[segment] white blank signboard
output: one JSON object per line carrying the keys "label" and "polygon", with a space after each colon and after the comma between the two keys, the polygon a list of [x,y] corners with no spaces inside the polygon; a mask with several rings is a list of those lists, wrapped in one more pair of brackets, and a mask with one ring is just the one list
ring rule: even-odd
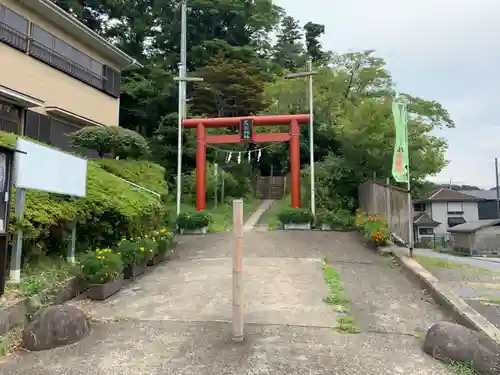
{"label": "white blank signboard", "polygon": [[18,138],[16,148],[26,153],[15,153],[15,170],[14,181],[16,188],[21,188],[81,197],[86,196],[87,160],[22,138]]}

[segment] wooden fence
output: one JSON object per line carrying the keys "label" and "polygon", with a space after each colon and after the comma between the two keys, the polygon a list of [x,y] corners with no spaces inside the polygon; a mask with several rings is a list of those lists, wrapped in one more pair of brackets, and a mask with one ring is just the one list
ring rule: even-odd
{"label": "wooden fence", "polygon": [[365,182],[358,187],[360,209],[374,215],[379,215],[387,219],[390,232],[398,237],[406,243],[409,243],[409,220],[413,218],[413,213],[409,214],[408,209],[408,199],[411,199],[407,191],[403,189],[372,180]]}

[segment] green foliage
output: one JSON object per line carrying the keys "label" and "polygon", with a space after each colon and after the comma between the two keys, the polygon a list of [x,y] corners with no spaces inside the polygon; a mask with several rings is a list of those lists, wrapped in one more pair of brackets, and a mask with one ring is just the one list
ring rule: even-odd
{"label": "green foliage", "polygon": [[85,127],[77,131],[70,134],[72,144],[77,147],[89,149],[97,151],[100,157],[110,154],[115,157],[124,158],[130,157],[135,158],[146,156],[149,154],[149,147],[147,141],[139,134],[131,130],[119,127],[109,127],[94,126],[90,127]]}
{"label": "green foliage", "polygon": [[377,215],[369,215],[363,212],[357,212],[356,219],[356,224],[357,228],[361,230],[364,235],[365,241],[380,246],[386,246],[389,239],[389,231],[387,221],[381,217]]}
{"label": "green foliage", "polygon": [[165,169],[159,165],[146,160],[137,160],[129,159],[119,160],[102,158],[104,159],[92,159],[106,171],[124,179],[144,187],[165,196],[168,194],[168,188],[164,179]]}
{"label": "green foliage", "polygon": [[166,228],[162,228],[158,230],[153,232],[152,237],[155,241],[157,244],[157,253],[158,255],[162,255],[166,254],[168,250],[172,247],[174,240],[174,235],[171,231],[170,233]]}
{"label": "green foliage", "polygon": [[298,208],[287,208],[279,212],[279,219],[282,224],[298,224],[311,223],[314,219],[310,211],[306,209]]}
{"label": "green foliage", "polygon": [[150,243],[153,241],[147,241],[140,237],[127,239],[127,238],[122,239],[118,244],[116,252],[121,256],[124,268],[139,265],[143,265],[147,263],[154,255],[154,246]]}
{"label": "green foliage", "polygon": [[190,110],[196,115],[202,115],[210,117],[222,117],[254,115],[265,109],[267,105],[264,100],[264,83],[271,79],[265,72],[263,64],[251,49],[235,47],[227,47],[218,54],[208,61],[206,66],[197,71],[197,75],[204,78],[202,82],[197,82],[194,87]]}
{"label": "green foliage", "polygon": [[[12,224],[10,228],[11,234],[19,227],[24,229],[25,248],[24,255],[29,258],[52,253],[60,254],[66,252],[65,233],[69,223],[76,220],[78,231],[78,240],[77,245],[79,250],[84,250],[109,247],[116,243],[122,236],[132,236],[150,232],[156,228],[162,223],[164,216],[164,207],[160,200],[149,193],[138,190],[107,172],[96,163],[89,160],[87,174],[87,195],[83,198],[74,198],[36,191],[27,191],[24,218],[21,223],[14,217],[15,193],[12,198]],[[14,146],[16,137],[0,131],[0,143],[9,146]],[[121,161],[114,161],[116,169],[120,165]]]}
{"label": "green foliage", "polygon": [[88,253],[81,259],[81,271],[83,277],[88,284],[102,284],[117,279],[123,271],[123,264],[121,256],[115,253],[110,249],[99,249]]}
{"label": "green foliage", "polygon": [[285,16],[281,23],[280,31],[276,45],[274,47],[274,55],[273,53],[274,60],[277,64],[287,70],[295,71],[300,67],[304,67],[307,58],[304,54],[304,47],[302,43],[302,33],[300,29],[300,26],[297,20],[290,16]]}
{"label": "green foliage", "polygon": [[354,216],[347,210],[340,209],[335,211],[321,210],[317,212],[316,219],[317,226],[326,225],[331,229],[350,229],[354,228],[355,222]]}
{"label": "green foliage", "polygon": [[176,223],[179,229],[199,229],[208,226],[212,220],[211,216],[207,212],[203,211],[197,212],[190,212],[180,213],[177,219]]}
{"label": "green foliage", "polygon": [[[206,172],[207,176],[206,181],[206,197],[207,201],[213,200],[217,189],[219,195],[220,197],[222,186],[222,179],[224,179],[224,192],[225,198],[234,197],[240,197],[245,196],[253,190],[249,179],[242,175],[239,180],[236,180],[232,173],[219,170],[219,174],[217,178],[215,175],[215,166],[211,163],[207,163]],[[183,176],[183,185],[182,183],[183,195],[186,197],[196,197],[196,170],[192,170],[191,172]]]}

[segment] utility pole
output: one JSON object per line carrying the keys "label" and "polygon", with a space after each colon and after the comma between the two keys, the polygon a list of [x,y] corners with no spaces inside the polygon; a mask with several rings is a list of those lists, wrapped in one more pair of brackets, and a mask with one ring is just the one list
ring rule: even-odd
{"label": "utility pole", "polygon": [[315,178],[314,155],[314,131],[313,126],[314,122],[313,113],[314,115],[313,100],[313,77],[316,73],[312,68],[312,57],[309,57],[307,67],[307,71],[305,72],[288,74],[285,78],[287,79],[291,79],[303,77],[308,77],[308,104],[310,117],[309,124],[309,140],[310,162],[310,193],[311,213],[315,216],[316,209],[315,198]]}
{"label": "utility pole", "polygon": [[180,53],[179,76],[173,79],[178,81],[179,100],[178,103],[178,142],[177,175],[177,202],[176,206],[178,215],[180,214],[181,192],[182,168],[182,125],[183,121],[186,116],[186,81],[203,81],[203,78],[193,77],[186,77],[187,67],[187,5],[186,0],[181,0],[181,40]]}
{"label": "utility pole", "polygon": [[498,161],[497,157],[496,159],[495,157],[495,173],[496,179],[495,177],[496,185],[496,206],[497,210],[496,215],[497,218],[500,218],[500,197],[499,180]]}

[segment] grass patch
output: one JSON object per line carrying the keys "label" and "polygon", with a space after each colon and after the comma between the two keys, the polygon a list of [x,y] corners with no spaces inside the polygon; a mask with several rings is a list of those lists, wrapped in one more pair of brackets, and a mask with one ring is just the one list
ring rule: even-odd
{"label": "grass patch", "polygon": [[97,159],[91,159],[108,172],[113,174],[119,177],[151,190],[162,195],[166,195],[168,191],[167,185],[164,179],[165,175],[165,169],[159,165],[146,160],[136,160],[126,159],[120,160],[95,158]]}
{"label": "grass patch", "polygon": [[16,350],[21,346],[22,342],[22,326],[16,326],[3,336],[0,336],[0,357],[4,357]]}
{"label": "grass patch", "polygon": [[444,269],[461,270],[470,271],[491,272],[486,268],[478,267],[458,262],[451,261],[446,259],[425,256],[419,255],[414,256],[415,260],[421,264],[425,268]]}
{"label": "grass patch", "polygon": [[[227,202],[216,207],[208,207],[206,211],[212,216],[213,221],[209,226],[209,232],[224,232],[232,229],[233,217],[233,206],[232,202]],[[260,200],[251,197],[243,199],[244,209],[244,221],[257,209],[260,204]],[[168,220],[171,225],[176,221],[176,203],[167,203]],[[181,212],[195,211],[196,209],[194,205],[186,204],[181,204]]]}
{"label": "grass patch", "polygon": [[16,285],[10,284],[6,284],[6,289],[4,294],[0,299],[0,306],[5,306],[24,298],[33,296],[45,292],[51,293],[62,282],[75,275],[77,270],[77,266],[69,264],[63,258],[54,258],[44,257],[32,264],[28,264],[22,269],[21,276],[21,283]]}
{"label": "grass patch", "polygon": [[361,332],[359,328],[356,325],[354,317],[345,315],[343,316],[339,316],[337,319],[338,326],[334,329],[337,331],[347,333],[359,333]]}
{"label": "grass patch", "polygon": [[423,330],[419,329],[415,329],[414,332],[413,336],[419,339],[424,339],[426,335],[426,332]]}
{"label": "grass patch", "polygon": [[500,297],[490,297],[492,298],[488,298],[487,302],[494,304],[496,304],[500,305]]}
{"label": "grass patch", "polygon": [[470,363],[468,363],[452,360],[448,360],[444,362],[446,367],[452,372],[458,375],[480,375],[472,366]]}
{"label": "grass patch", "polygon": [[[328,295],[324,297],[323,301],[328,304],[334,306],[335,310],[340,313],[347,311],[347,307],[349,300],[346,295],[338,272],[332,267],[329,264],[325,263],[323,269],[323,275],[328,287]],[[334,329],[337,331],[347,333],[359,333],[360,331],[356,324],[354,317],[347,315],[342,315],[337,318],[337,325]]]}
{"label": "grass patch", "polygon": [[281,200],[275,202],[269,209],[266,214],[267,218],[268,218],[267,223],[269,231],[274,231],[282,228],[282,224],[279,219],[279,213],[284,210],[291,207],[291,197],[289,193]]}

